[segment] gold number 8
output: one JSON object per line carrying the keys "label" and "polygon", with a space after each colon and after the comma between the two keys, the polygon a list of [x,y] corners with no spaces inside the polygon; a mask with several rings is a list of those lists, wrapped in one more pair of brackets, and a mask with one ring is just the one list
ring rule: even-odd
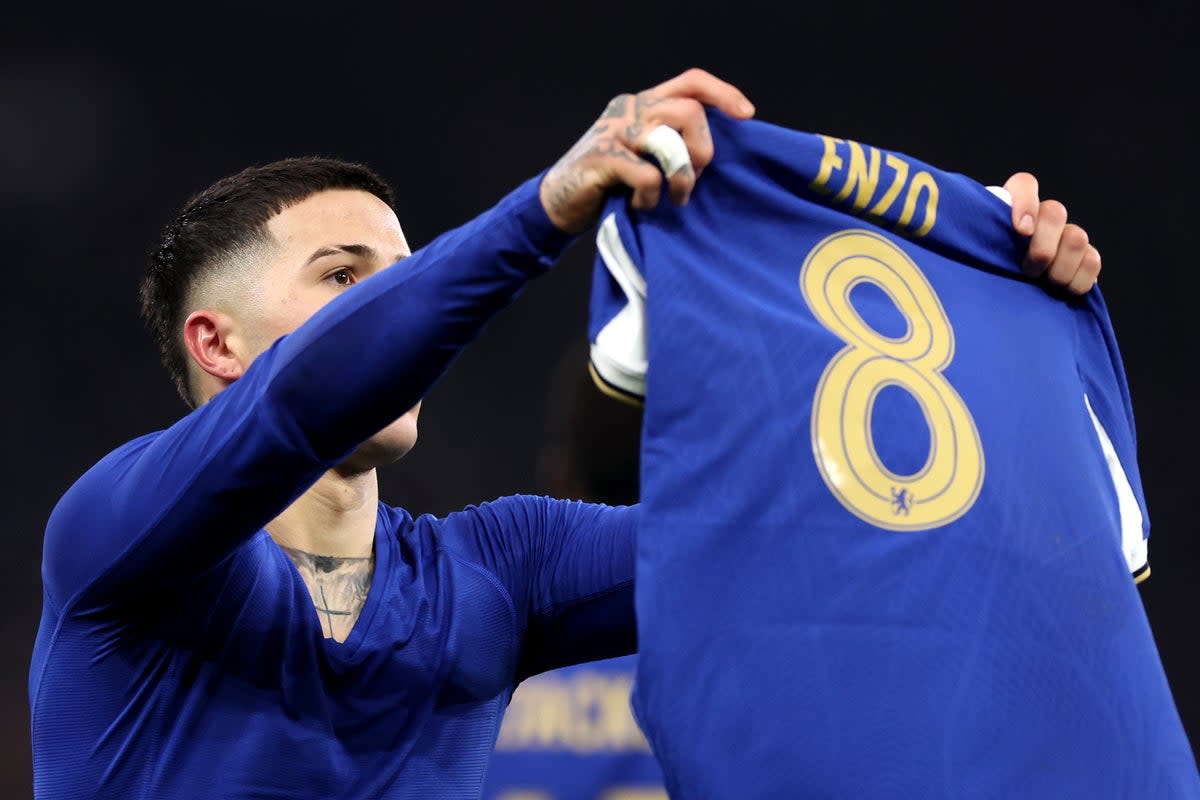
{"label": "gold number 8", "polygon": [[[984,456],[976,425],[964,402],[942,373],[954,357],[954,332],[931,283],[905,252],[884,237],[866,230],[849,230],[828,237],[811,250],[800,273],[800,289],[816,320],[848,344],[827,364],[815,392],[811,431],[813,452],[819,469],[829,489],[848,510],[871,525],[898,531],[924,530],[948,524],[968,511],[977,499],[984,479]],[[922,468],[912,475],[896,475],[881,462],[872,439],[871,419],[877,394],[888,385],[902,388],[918,402],[930,432],[929,454]],[[907,331],[899,338],[886,337],[866,324],[850,302],[850,291],[861,283],[873,284],[888,294],[906,321]]]}

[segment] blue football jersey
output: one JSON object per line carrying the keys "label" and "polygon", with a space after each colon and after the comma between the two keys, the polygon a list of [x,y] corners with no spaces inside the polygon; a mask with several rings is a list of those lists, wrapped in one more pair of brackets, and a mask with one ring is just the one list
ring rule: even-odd
{"label": "blue football jersey", "polygon": [[410,257],[346,289],[254,360],[243,376],[175,423],[117,446],[79,477],[56,503],[46,526],[42,564],[43,612],[31,655],[28,689],[34,796],[38,800],[463,800],[478,798],[505,704],[518,680],[556,667],[629,654],[635,649],[632,579],[637,508],[520,495],[492,500],[439,518],[377,503],[371,584],[345,639],[326,638],[320,616],[332,630],[346,607],[314,597],[293,561],[265,529],[301,493],[426,393],[457,352],[531,280],[550,268],[570,240],[553,226],[539,199],[539,179],[530,179],[477,218],[438,237]]}
{"label": "blue football jersey", "polygon": [[901,153],[709,112],[717,152],[688,205],[638,213],[614,198],[600,224],[590,320],[591,366],[605,388],[644,400],[636,596],[640,650],[633,705],[675,798],[1200,798],[1200,779],[1132,576],[1146,575],[1149,524],[1138,472],[1134,421],[1120,354],[1102,294],[1060,297],[1021,275],[1025,240],[1012,231],[1009,206],[982,184]]}
{"label": "blue football jersey", "polygon": [[531,677],[518,686],[507,709],[488,768],[483,800],[666,800],[661,771],[631,712],[630,697],[636,658],[631,656],[566,667]]}

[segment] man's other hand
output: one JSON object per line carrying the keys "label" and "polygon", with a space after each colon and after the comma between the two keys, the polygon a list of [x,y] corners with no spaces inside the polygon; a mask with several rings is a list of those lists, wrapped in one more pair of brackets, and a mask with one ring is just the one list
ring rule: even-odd
{"label": "man's other hand", "polygon": [[1023,265],[1024,272],[1032,277],[1045,276],[1050,282],[1078,295],[1086,294],[1095,284],[1101,268],[1100,252],[1090,242],[1087,232],[1079,225],[1067,222],[1068,216],[1066,207],[1057,200],[1039,201],[1039,187],[1035,176],[1025,172],[1018,172],[1010,177],[1003,186],[1012,197],[1012,221],[1017,232],[1031,238]]}

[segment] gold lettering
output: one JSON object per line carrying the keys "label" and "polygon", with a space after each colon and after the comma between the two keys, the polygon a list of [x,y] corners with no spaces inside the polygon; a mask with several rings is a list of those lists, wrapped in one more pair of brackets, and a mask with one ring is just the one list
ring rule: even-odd
{"label": "gold lettering", "polygon": [[849,141],[850,157],[846,181],[842,188],[834,198],[834,202],[841,202],[847,199],[856,186],[857,190],[852,206],[857,211],[865,208],[874,194],[879,180],[880,153],[876,148],[870,147],[870,156],[869,165],[862,146],[857,142]]}
{"label": "gold lettering", "polygon": [[632,718],[629,709],[629,690],[623,681],[613,680],[605,689],[599,700],[597,711],[600,723],[605,732],[605,738],[609,747],[615,750],[632,749],[628,740],[628,728],[627,721]]}
{"label": "gold lettering", "polygon": [[895,176],[891,184],[883,196],[869,212],[868,216],[878,220],[882,217],[895,201],[907,180],[909,169],[907,162],[890,153],[885,158],[886,165],[895,171]]}
{"label": "gold lettering", "polygon": [[840,170],[843,166],[843,159],[837,155],[836,148],[837,143],[843,143],[842,139],[835,138],[819,134],[824,143],[824,151],[817,175],[810,184],[810,188],[822,194],[828,194],[831,190],[826,186],[834,170]]}
{"label": "gold lettering", "polygon": [[517,691],[505,714],[497,740],[496,750],[518,750],[528,747],[536,733],[537,717],[536,709],[545,703],[544,699],[537,698],[539,687],[532,681],[521,686]]}
{"label": "gold lettering", "polygon": [[900,218],[895,230],[899,233],[904,233],[904,229],[908,227],[912,221],[922,188],[928,190],[925,207],[924,219],[921,226],[911,234],[915,238],[922,237],[930,231],[936,222],[936,210],[939,194],[938,186],[931,174],[925,171],[921,171],[914,175],[906,195],[904,207]]}
{"label": "gold lettering", "polygon": [[603,679],[590,674],[575,680],[573,688],[573,705],[572,746],[577,752],[589,753],[606,748],[602,730],[596,721],[594,710],[598,703],[603,689]]}
{"label": "gold lettering", "polygon": [[[917,172],[909,183],[910,164],[895,154],[887,153],[883,161],[895,172],[890,184],[876,203],[866,210],[879,187],[881,151],[854,141],[820,135],[824,146],[823,154],[816,177],[810,184],[810,189],[828,195],[832,190],[829,185],[834,172],[845,169],[845,181],[831,200],[835,203],[843,203],[851,199],[851,208],[873,222],[880,223],[892,208],[907,184],[907,191],[899,219],[894,228],[896,232],[918,238],[927,235],[935,225],[939,189],[932,175],[925,171]],[[910,231],[923,189],[925,193],[924,213],[920,227]],[[838,154],[838,144],[845,144],[849,152],[848,161]]]}
{"label": "gold lettering", "polygon": [[541,693],[531,710],[531,714],[534,718],[534,733],[531,744],[544,748],[552,748],[569,740],[572,712],[569,699],[566,695],[560,682],[556,682],[546,687],[547,691]]}
{"label": "gold lettering", "polygon": [[501,727],[496,746],[497,751],[532,749],[565,749],[584,754],[600,751],[633,751],[650,752],[650,747],[632,715],[629,703],[633,676],[622,674],[611,675],[593,672],[580,672],[565,679],[550,675],[540,676],[524,683],[514,695]]}
{"label": "gold lettering", "polygon": [[524,684],[518,691],[506,714],[497,743],[497,749],[512,750],[535,748],[552,748],[561,745],[570,717],[569,703],[561,682],[554,680],[537,679]]}

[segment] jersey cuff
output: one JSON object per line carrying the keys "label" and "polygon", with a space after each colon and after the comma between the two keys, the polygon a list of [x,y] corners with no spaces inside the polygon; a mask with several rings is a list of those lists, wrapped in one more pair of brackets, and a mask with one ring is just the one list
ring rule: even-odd
{"label": "jersey cuff", "polygon": [[578,234],[569,234],[558,229],[550,219],[543,206],[540,197],[540,183],[548,170],[544,170],[536,176],[527,180],[511,193],[507,199],[510,210],[532,253],[536,254],[544,267],[549,268],[558,260],[572,243],[578,238]]}
{"label": "jersey cuff", "polygon": [[627,375],[617,366],[608,361],[602,352],[593,346],[588,365],[588,371],[596,387],[605,395],[638,408],[644,408],[644,378],[640,383],[640,391],[635,391],[625,387],[638,385],[636,378],[630,383]]}

